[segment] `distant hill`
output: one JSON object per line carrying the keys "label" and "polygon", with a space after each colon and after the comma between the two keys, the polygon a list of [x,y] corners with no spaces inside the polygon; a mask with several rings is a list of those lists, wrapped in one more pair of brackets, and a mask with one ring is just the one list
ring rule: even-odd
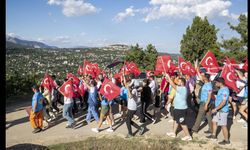
{"label": "distant hill", "polygon": [[6,48],[58,48],[54,46],[50,46],[45,44],[41,42],[33,41],[23,40],[16,37],[14,37],[6,35]]}

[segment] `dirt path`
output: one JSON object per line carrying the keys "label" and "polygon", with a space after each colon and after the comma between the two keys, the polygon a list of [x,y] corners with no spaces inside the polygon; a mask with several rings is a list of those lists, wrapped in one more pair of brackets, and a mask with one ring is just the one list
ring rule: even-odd
{"label": "dirt path", "polygon": [[[115,131],[113,133],[109,133],[104,130],[99,133],[95,133],[90,130],[98,125],[94,121],[87,125],[82,125],[85,118],[85,113],[81,112],[77,114],[77,119],[76,117],[77,125],[75,129],[65,129],[66,121],[60,115],[56,121],[54,126],[42,132],[35,134],[32,133],[32,129],[29,122],[27,112],[23,109],[31,104],[29,102],[25,102],[14,106],[6,107],[6,148],[12,146],[19,144],[25,143],[43,145],[47,146],[53,144],[69,142],[83,140],[88,137],[94,136],[111,135],[115,135],[123,137],[127,134],[126,123],[118,122],[119,118],[115,117],[117,123],[116,123],[114,127]],[[231,136],[230,138],[231,144],[228,148],[235,148],[244,150],[247,149],[247,128],[242,128],[243,124],[236,122],[237,118],[232,124],[230,131]],[[142,135],[146,138],[149,137],[166,137],[166,132],[172,131],[172,123],[169,123],[170,118],[165,119],[161,118],[162,119],[155,124],[148,123],[146,132]],[[212,142],[206,139],[203,131],[207,130],[208,126],[206,126],[201,130],[199,131],[198,136],[194,139],[200,139],[205,141],[209,144],[213,146],[213,147],[217,145],[216,142]],[[219,142],[224,138],[221,131],[218,136]],[[185,149],[190,149],[190,144],[192,147],[192,143],[182,147]],[[184,135],[182,130],[176,137],[183,137]],[[103,125],[102,128],[107,129],[109,125]],[[199,149],[202,147],[196,147],[195,146],[191,149]],[[132,128],[133,132],[136,132],[135,128]],[[136,120],[137,123],[140,120]],[[205,147],[202,149],[206,149]],[[209,150],[209,145],[208,146]]]}

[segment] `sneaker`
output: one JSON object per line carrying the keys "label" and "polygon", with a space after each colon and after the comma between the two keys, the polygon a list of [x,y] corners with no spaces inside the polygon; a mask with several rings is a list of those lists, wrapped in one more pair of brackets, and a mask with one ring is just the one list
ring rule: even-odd
{"label": "sneaker", "polygon": [[140,126],[144,124],[145,123],[139,122],[138,125]]}
{"label": "sneaker", "polygon": [[50,118],[46,121],[51,122],[52,120],[52,118]]}
{"label": "sneaker", "polygon": [[108,123],[106,119],[103,123],[104,125],[108,125]]}
{"label": "sneaker", "polygon": [[209,130],[203,132],[206,134],[211,134],[213,133]]}
{"label": "sneaker", "polygon": [[31,132],[33,133],[37,133],[41,131],[41,129],[40,128],[36,128]]}
{"label": "sneaker", "polygon": [[211,135],[205,137],[212,140],[217,140],[217,137],[216,136],[211,134]]}
{"label": "sneaker", "polygon": [[134,136],[130,134],[126,134],[128,135],[124,138],[130,138]]}
{"label": "sneaker", "polygon": [[181,139],[181,140],[186,141],[191,141],[192,139],[192,137],[190,136],[186,136],[182,138]]}
{"label": "sneaker", "polygon": [[114,130],[111,128],[109,128],[105,131],[109,132],[113,132]]}
{"label": "sneaker", "polygon": [[121,117],[122,115],[123,114],[119,113],[115,116],[117,117]]}
{"label": "sneaker", "polygon": [[167,122],[170,123],[174,122],[174,120],[172,119]]}
{"label": "sneaker", "polygon": [[172,132],[166,134],[169,136],[175,138],[176,136],[176,134]]}
{"label": "sneaker", "polygon": [[99,129],[95,128],[90,129],[94,132],[99,133]]}
{"label": "sneaker", "polygon": [[236,118],[236,116],[233,116],[233,120],[237,119]]}
{"label": "sneaker", "polygon": [[245,120],[241,118],[242,119],[236,121],[239,123],[245,123],[246,121]]}
{"label": "sneaker", "polygon": [[230,143],[229,139],[228,141],[222,140],[224,141],[218,142],[218,144],[223,145],[231,144]]}
{"label": "sneaker", "polygon": [[144,131],[145,128],[143,127],[141,127],[139,131],[139,135],[142,135]]}
{"label": "sneaker", "polygon": [[153,119],[152,122],[152,124],[155,124],[156,120],[157,119]]}

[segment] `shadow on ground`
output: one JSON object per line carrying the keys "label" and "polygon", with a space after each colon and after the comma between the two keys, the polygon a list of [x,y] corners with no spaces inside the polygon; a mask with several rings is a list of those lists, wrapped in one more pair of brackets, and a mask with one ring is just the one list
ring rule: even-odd
{"label": "shadow on ground", "polygon": [[49,149],[45,146],[33,144],[27,143],[22,143],[24,144],[19,144],[6,148],[6,150],[47,150]]}

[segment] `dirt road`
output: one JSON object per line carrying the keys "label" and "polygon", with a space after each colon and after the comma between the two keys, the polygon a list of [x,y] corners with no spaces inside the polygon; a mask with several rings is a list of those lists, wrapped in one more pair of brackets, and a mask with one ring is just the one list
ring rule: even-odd
{"label": "dirt road", "polygon": [[[35,134],[32,133],[32,129],[28,119],[28,116],[24,108],[30,105],[30,102],[25,102],[14,106],[6,107],[6,148],[15,145],[23,143],[28,143],[32,144],[45,145],[45,146],[53,144],[69,142],[82,140],[90,136],[115,135],[123,137],[127,134],[126,124],[118,121],[120,119],[115,116],[116,122],[113,129],[116,130],[112,133],[107,132],[104,130],[98,133],[91,132],[91,128],[97,127],[95,120],[88,125],[83,125],[83,120],[84,122],[86,112],[82,112],[78,113],[76,118],[77,126],[73,129],[66,129],[66,120],[62,118],[62,115],[59,115],[58,119],[56,119],[54,126],[42,132]],[[229,119],[230,138],[231,144],[229,147],[232,148],[243,149],[243,150],[247,149],[247,128],[243,128],[243,124],[236,122],[238,118],[234,121],[231,119]],[[150,137],[166,137],[166,132],[172,131],[172,123],[168,122],[171,118],[161,118],[155,123],[157,124],[152,124],[148,121],[147,129],[143,135],[145,138]],[[205,138],[206,135],[202,132],[208,129],[208,126],[204,126],[199,132],[195,139],[202,139],[206,141],[213,146],[217,145],[216,142],[211,142]],[[189,126],[192,125],[194,119],[192,113],[193,112],[189,112]],[[223,135],[221,131],[218,136],[219,141],[223,140]],[[182,130],[176,137],[183,137],[184,135]],[[103,125],[101,129],[107,129],[109,125]],[[137,130],[134,128],[131,129],[135,132]],[[140,120],[136,120],[137,123]],[[193,149],[197,149],[194,146]]]}

